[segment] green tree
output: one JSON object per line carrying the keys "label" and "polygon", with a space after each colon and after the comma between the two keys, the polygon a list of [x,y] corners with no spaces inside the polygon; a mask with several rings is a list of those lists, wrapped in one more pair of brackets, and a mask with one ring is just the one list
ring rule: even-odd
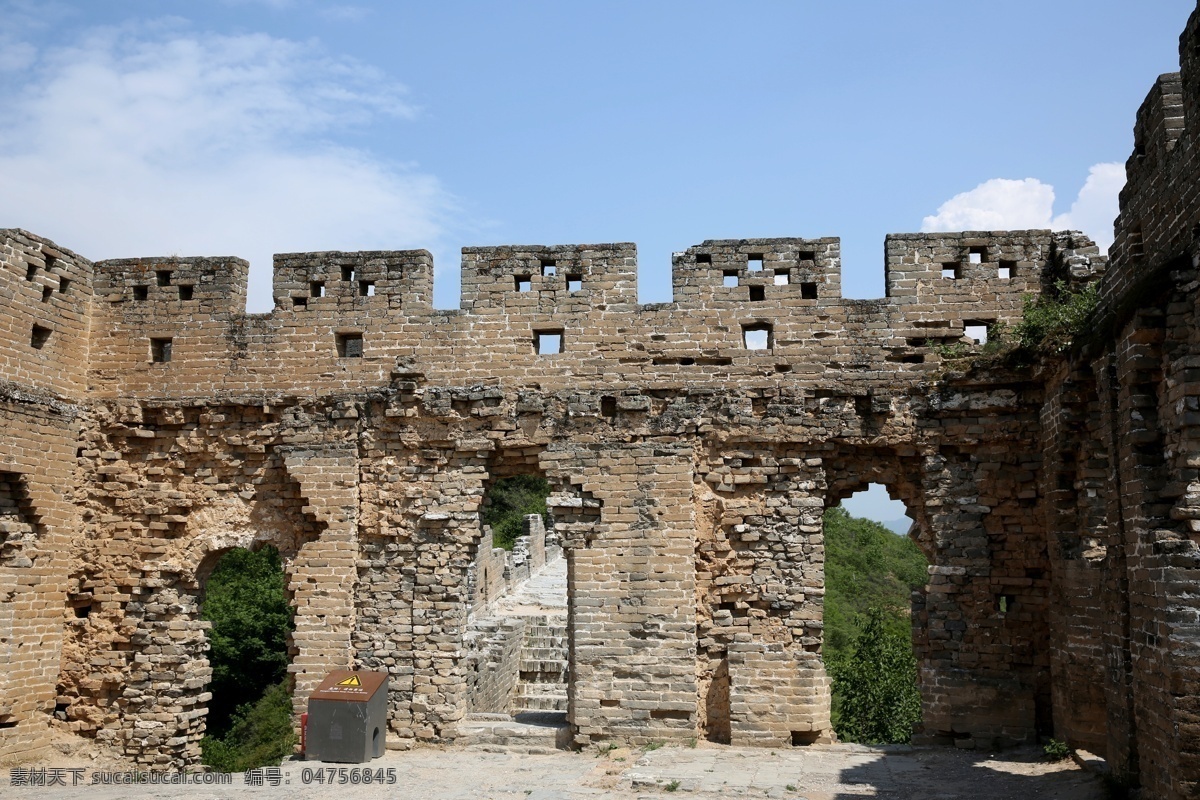
{"label": "green tree", "polygon": [[267,545],[255,553],[238,547],[222,556],[207,583],[200,617],[213,623],[208,635],[210,645],[209,660],[214,674],[208,689],[212,694],[207,721],[208,735],[219,738],[229,730],[239,709],[255,703],[272,687],[286,679],[288,662],[288,638],[294,627],[293,614],[287,600],[285,578],[278,549]]}
{"label": "green tree", "polygon": [[913,726],[920,718],[920,698],[916,683],[916,661],[912,650],[911,639],[889,629],[885,611],[873,607],[859,623],[861,630],[851,654],[832,661],[829,665],[839,702],[835,729],[842,740],[867,744],[903,743],[910,740]]}
{"label": "green tree", "polygon": [[286,679],[271,687],[254,704],[241,707],[234,715],[230,729],[223,738],[205,737],[201,742],[204,763],[219,772],[238,772],[261,766],[278,764],[292,753],[297,740],[292,723],[292,703]]}
{"label": "green tree", "polygon": [[523,535],[523,519],[525,515],[540,514],[548,523],[546,501],[551,490],[545,478],[529,475],[504,478],[496,481],[487,494],[487,501],[481,515],[482,523],[492,527],[494,546],[511,550],[517,538]]}

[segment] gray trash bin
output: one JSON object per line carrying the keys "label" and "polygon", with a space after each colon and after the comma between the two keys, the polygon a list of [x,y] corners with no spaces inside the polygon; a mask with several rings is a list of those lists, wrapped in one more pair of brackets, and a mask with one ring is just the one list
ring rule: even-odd
{"label": "gray trash bin", "polygon": [[387,673],[362,671],[334,671],[329,674],[309,699],[305,759],[343,763],[364,763],[384,754],[387,719]]}

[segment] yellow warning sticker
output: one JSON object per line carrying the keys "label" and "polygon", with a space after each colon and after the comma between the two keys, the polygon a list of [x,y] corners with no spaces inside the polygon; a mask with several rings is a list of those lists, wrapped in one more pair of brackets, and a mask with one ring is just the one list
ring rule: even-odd
{"label": "yellow warning sticker", "polygon": [[361,687],[361,683],[359,677],[356,675],[352,675],[335,684],[339,686]]}

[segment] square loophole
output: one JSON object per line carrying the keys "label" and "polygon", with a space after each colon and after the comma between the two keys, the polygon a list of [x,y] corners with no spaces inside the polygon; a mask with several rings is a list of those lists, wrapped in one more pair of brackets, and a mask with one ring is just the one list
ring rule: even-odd
{"label": "square loophole", "polygon": [[42,290],[42,296],[41,298],[42,302],[48,302],[51,298],[53,294],[53,288],[49,286],[44,286]]}
{"label": "square loophole", "polygon": [[152,363],[169,363],[172,359],[173,342],[172,338],[164,337],[150,338],[150,354]]}
{"label": "square loophole", "polygon": [[582,275],[578,274],[569,274],[567,277],[567,290],[572,293],[581,291],[582,287]]}
{"label": "square loophole", "polygon": [[941,266],[941,277],[945,279],[956,280],[960,277],[960,269],[961,265],[958,263],[943,263]]}
{"label": "square loophole", "polygon": [[790,272],[786,270],[776,270],[774,274],[774,285],[790,285]]}
{"label": "square loophole", "polygon": [[375,296],[375,282],[363,280],[359,282],[359,296],[366,297],[371,297]]}
{"label": "square loophole", "polygon": [[540,263],[541,275],[544,277],[551,277],[557,275],[557,267],[555,259],[541,259]]}
{"label": "square loophole", "polygon": [[988,254],[986,246],[971,246],[968,251],[968,263],[975,264],[981,264],[988,261]]}
{"label": "square loophole", "polygon": [[712,264],[712,258],[711,254],[701,253],[695,255],[695,263],[700,264]]}
{"label": "square loophole", "polygon": [[564,337],[562,329],[556,330],[548,330],[534,331],[534,342],[535,352],[540,355],[553,355],[562,353],[564,348]]}
{"label": "square loophole", "polygon": [[339,358],[362,358],[363,354],[363,335],[359,332],[336,333],[336,343],[337,353]]}
{"label": "square loophole", "polygon": [[156,271],[156,281],[158,286],[167,286],[171,285],[172,277],[172,272],[168,270]]}
{"label": "square loophole", "polygon": [[308,297],[292,297],[292,304],[294,309],[299,310],[303,310],[307,309],[308,301]]}
{"label": "square loophole", "polygon": [[353,282],[355,279],[355,270],[353,266],[344,266],[341,267],[341,279],[346,282]]}
{"label": "square loophole", "polygon": [[136,285],[132,287],[133,300],[138,301],[146,301],[148,298],[148,286],[144,285]]}
{"label": "square loophole", "polygon": [[1017,262],[1014,260],[1000,260],[998,270],[998,278],[1003,279],[1010,279],[1016,276],[1017,270]]}
{"label": "square loophole", "polygon": [[49,339],[52,331],[49,328],[34,324],[32,328],[30,342],[30,346],[34,349],[41,350],[46,344]]}
{"label": "square loophole", "polygon": [[71,284],[71,279],[64,277],[60,277],[59,282],[58,289],[59,293],[64,294],[68,292]]}
{"label": "square loophole", "polygon": [[737,270],[727,270],[723,272],[723,286],[727,288],[736,288],[739,284],[739,275]]}
{"label": "square loophole", "polygon": [[518,275],[514,277],[514,282],[515,290],[521,293],[530,292],[532,288],[531,275]]}
{"label": "square loophole", "polygon": [[770,350],[773,346],[773,327],[768,323],[754,323],[742,326],[744,347],[749,350]]}
{"label": "square loophole", "polygon": [[801,290],[801,299],[818,299],[818,285],[814,282],[803,282],[800,284]]}
{"label": "square loophole", "polygon": [[747,255],[747,270],[751,272],[761,271],[763,268],[764,255],[761,253],[751,253]]}
{"label": "square loophole", "polygon": [[189,301],[193,299],[194,295],[194,285],[178,285],[178,295],[180,301]]}
{"label": "square loophole", "polygon": [[765,300],[765,287],[760,285],[757,285],[748,287],[749,291],[749,300],[752,302],[759,302]]}
{"label": "square loophole", "polygon": [[321,281],[315,281],[310,283],[310,297],[315,298],[320,298],[325,296],[325,284]]}
{"label": "square loophole", "polygon": [[980,320],[973,321],[969,320],[964,322],[964,336],[972,340],[978,344],[985,344],[988,339],[988,332],[991,322],[986,320],[978,321]]}

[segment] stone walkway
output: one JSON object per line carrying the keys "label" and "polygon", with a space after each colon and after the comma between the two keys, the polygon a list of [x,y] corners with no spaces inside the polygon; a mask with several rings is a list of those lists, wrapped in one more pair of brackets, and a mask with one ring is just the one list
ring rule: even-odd
{"label": "stone walkway", "polygon": [[561,556],[546,565],[515,592],[498,600],[494,608],[488,611],[489,616],[567,615],[567,562],[565,556]]}
{"label": "stone walkway", "polygon": [[814,746],[774,751],[702,744],[694,748],[669,746],[650,751],[621,749],[605,752],[523,754],[479,748],[419,748],[406,752],[390,752],[368,764],[373,773],[385,776],[392,770],[396,781],[391,785],[315,782],[316,771],[326,766],[349,774],[354,765],[325,765],[315,762],[286,762],[276,785],[248,786],[244,775],[235,775],[230,786],[164,786],[144,785],[11,788],[8,771],[2,771],[2,797],[35,797],[40,800],[146,798],[262,798],[266,800],[295,800],[336,795],[341,800],[380,798],[410,800],[632,800],[678,796],[708,800],[754,797],[818,800],[848,800],[865,797],[898,800],[1094,800],[1104,797],[1099,778],[1069,762],[1046,764],[1031,750],[992,755],[946,748],[891,748],[889,752],[852,745]]}

